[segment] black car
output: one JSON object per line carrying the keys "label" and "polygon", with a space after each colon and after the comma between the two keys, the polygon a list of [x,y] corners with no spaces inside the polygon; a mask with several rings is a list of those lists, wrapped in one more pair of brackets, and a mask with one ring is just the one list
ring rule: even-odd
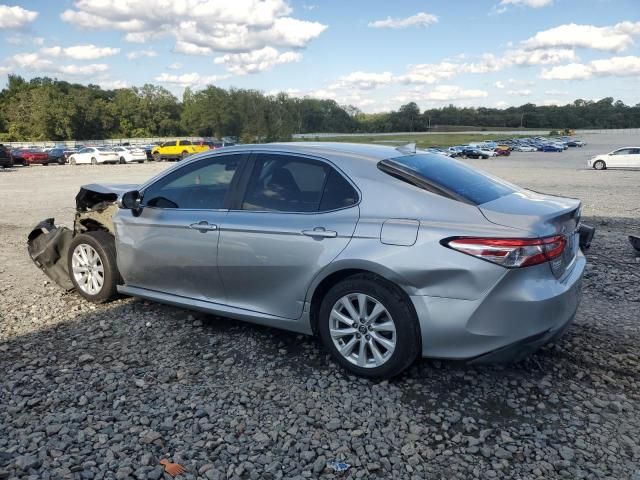
{"label": "black car", "polygon": [[25,149],[23,148],[15,148],[10,151],[10,153],[13,159],[13,164],[15,165],[19,165],[26,166],[27,164],[26,160],[23,158],[22,153]]}
{"label": "black car", "polygon": [[8,147],[4,146],[5,145],[0,144],[0,168],[9,168],[14,166],[13,158],[11,152]]}
{"label": "black car", "polygon": [[488,159],[490,157],[479,150],[480,149],[474,148],[464,148],[461,153],[461,156],[469,158],[479,159],[478,158]]}
{"label": "black car", "polygon": [[54,148],[48,151],[48,164],[55,163],[62,165],[66,164],[66,157],[67,157],[65,149],[61,148]]}

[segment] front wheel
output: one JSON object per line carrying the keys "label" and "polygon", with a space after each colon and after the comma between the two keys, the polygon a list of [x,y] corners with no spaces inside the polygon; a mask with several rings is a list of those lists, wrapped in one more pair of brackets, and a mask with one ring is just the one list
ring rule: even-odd
{"label": "front wheel", "polygon": [[375,378],[389,378],[399,374],[415,361],[419,353],[420,345],[420,332],[415,311],[398,287],[378,277],[367,275],[355,275],[340,282],[330,289],[320,304],[318,320],[318,330],[323,344],[342,367],[360,376]]}
{"label": "front wheel", "polygon": [[183,160],[189,156],[189,153],[186,151],[184,151],[181,153],[180,160]]}
{"label": "front wheel", "polygon": [[78,235],[71,242],[68,255],[68,269],[73,285],[81,296],[94,303],[104,303],[117,297],[117,287],[120,277],[117,267],[116,260],[115,240],[111,234],[103,231],[93,231]]}
{"label": "front wheel", "polygon": [[97,165],[97,159],[95,158],[91,158],[91,164],[93,165]]}
{"label": "front wheel", "polygon": [[125,164],[127,163],[125,158],[124,157],[120,157],[119,162],[121,164]]}
{"label": "front wheel", "polygon": [[600,160],[598,160],[593,164],[593,168],[597,170],[604,170],[606,169],[606,165],[604,161]]}

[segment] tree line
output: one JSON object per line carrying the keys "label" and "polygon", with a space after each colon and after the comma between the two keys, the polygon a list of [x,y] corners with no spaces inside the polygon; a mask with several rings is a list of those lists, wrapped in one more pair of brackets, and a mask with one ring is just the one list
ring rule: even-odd
{"label": "tree line", "polygon": [[392,112],[365,114],[355,107],[339,105],[335,100],[291,97],[284,93],[269,95],[257,90],[231,88],[226,90],[212,85],[197,91],[186,88],[181,101],[165,88],[149,84],[140,87],[103,89],[96,85],[81,85],[44,77],[34,78],[28,81],[18,75],[9,75],[7,85],[0,92],[0,141],[72,140],[166,136],[238,137],[242,142],[288,140],[295,133],[364,133],[422,131],[437,130],[443,126],[554,128],[640,128],[640,105],[629,106],[608,96],[598,101],[578,100],[563,106],[538,106],[530,103],[505,109],[458,107],[453,105],[421,111],[416,103],[411,102]]}

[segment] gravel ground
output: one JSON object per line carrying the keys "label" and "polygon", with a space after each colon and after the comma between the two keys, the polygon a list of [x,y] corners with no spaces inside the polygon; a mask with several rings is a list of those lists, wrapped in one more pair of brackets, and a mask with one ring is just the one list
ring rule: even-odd
{"label": "gravel ground", "polygon": [[25,251],[26,234],[37,221],[55,215],[60,223],[71,224],[74,197],[81,184],[97,181],[138,182],[165,168],[167,164],[84,167],[33,167],[0,173],[0,349],[0,478],[116,478],[163,479],[159,458],[181,463],[189,470],[179,478],[334,478],[328,462],[342,459],[352,466],[343,478],[509,478],[518,479],[581,478],[640,479],[640,289],[640,263],[626,240],[626,234],[639,231],[640,171],[593,171],[583,168],[587,156],[630,143],[626,136],[587,136],[588,146],[559,153],[514,154],[511,158],[471,162],[509,180],[536,190],[582,198],[585,219],[598,227],[585,278],[584,297],[574,326],[558,344],[549,346],[520,363],[504,366],[478,366],[424,359],[392,382],[371,382],[344,373],[328,357],[315,339],[134,299],[123,299],[101,307],[89,304],[74,294],[65,294],[32,265]]}

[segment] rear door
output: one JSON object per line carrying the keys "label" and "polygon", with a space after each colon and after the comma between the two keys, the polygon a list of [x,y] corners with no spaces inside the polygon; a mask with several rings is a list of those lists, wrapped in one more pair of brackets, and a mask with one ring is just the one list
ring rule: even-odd
{"label": "rear door", "polygon": [[316,274],[336,257],[349,243],[359,217],[359,195],[351,182],[331,164],[321,159],[278,153],[257,153],[250,162],[251,168],[243,182],[243,193],[224,220],[221,231],[218,260],[220,272],[229,305],[290,319],[299,318],[302,313],[307,288]]}
{"label": "rear door", "polygon": [[633,148],[631,152],[629,165],[627,166],[635,168],[640,168],[640,148]]}
{"label": "rear door", "polygon": [[235,179],[243,164],[246,155],[237,153],[213,156],[190,163],[166,175],[147,187],[142,193],[143,210],[139,216],[134,216],[132,211],[120,209],[113,219],[116,233],[119,269],[127,285],[180,296],[224,304],[225,297],[217,266],[217,253],[220,227],[228,211],[228,202],[235,183]]}
{"label": "rear door", "polygon": [[632,149],[628,148],[622,148],[611,153],[608,157],[606,161],[607,167],[630,167],[633,163],[633,159],[631,153]]}

